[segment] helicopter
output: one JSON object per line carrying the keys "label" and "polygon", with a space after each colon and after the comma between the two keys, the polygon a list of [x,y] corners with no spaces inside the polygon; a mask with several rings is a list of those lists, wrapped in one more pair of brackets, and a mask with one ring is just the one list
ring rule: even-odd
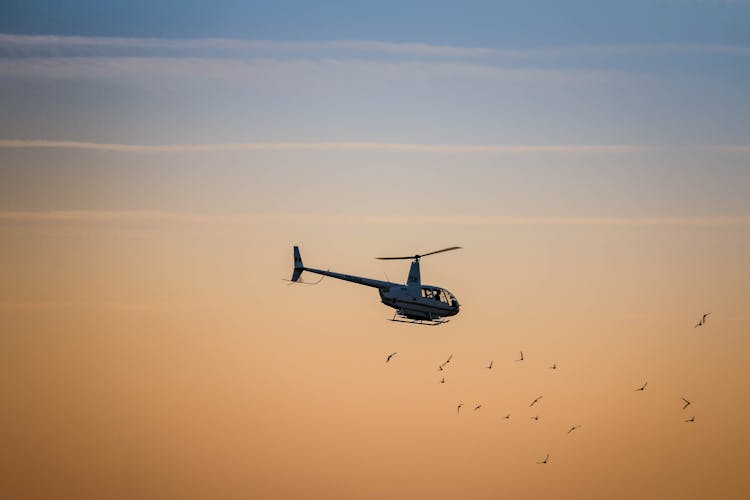
{"label": "helicopter", "polygon": [[376,257],[380,260],[402,260],[413,259],[408,275],[407,282],[403,284],[334,272],[327,270],[304,267],[298,245],[293,247],[294,265],[291,283],[299,283],[303,271],[343,280],[378,289],[382,303],[396,310],[393,317],[390,321],[435,326],[449,322],[444,317],[454,316],[460,312],[459,302],[451,292],[444,288],[436,286],[421,284],[420,259],[430,255],[460,249],[455,246],[423,254],[403,257]]}

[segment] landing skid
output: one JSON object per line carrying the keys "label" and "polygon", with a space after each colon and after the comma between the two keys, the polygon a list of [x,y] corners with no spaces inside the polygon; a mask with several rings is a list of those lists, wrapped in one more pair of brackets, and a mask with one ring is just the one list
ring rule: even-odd
{"label": "landing skid", "polygon": [[392,319],[388,319],[388,321],[396,322],[407,323],[425,326],[437,326],[449,322],[449,320],[412,320]]}
{"label": "landing skid", "polygon": [[[437,326],[449,322],[449,320],[438,319],[434,319],[416,320],[406,318],[406,319],[396,319],[398,314],[394,314],[394,317],[388,320],[393,322],[397,322],[415,324],[425,326]],[[403,318],[403,316],[398,317]]]}

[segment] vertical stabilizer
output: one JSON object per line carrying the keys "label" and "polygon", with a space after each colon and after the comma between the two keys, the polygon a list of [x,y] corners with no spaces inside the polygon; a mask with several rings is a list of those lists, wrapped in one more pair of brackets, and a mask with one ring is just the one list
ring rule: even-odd
{"label": "vertical stabilizer", "polygon": [[301,275],[304,268],[302,261],[300,252],[298,246],[294,246],[294,267],[293,274],[291,280],[293,282],[297,282]]}

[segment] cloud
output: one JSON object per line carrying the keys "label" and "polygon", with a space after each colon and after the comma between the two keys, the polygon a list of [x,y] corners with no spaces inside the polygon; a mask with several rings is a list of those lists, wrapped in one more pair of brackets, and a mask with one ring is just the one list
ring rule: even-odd
{"label": "cloud", "polygon": [[710,145],[708,146],[703,146],[698,149],[701,149],[711,151],[729,153],[750,154],[750,146],[740,145]]}
{"label": "cloud", "polygon": [[207,306],[206,302],[187,303],[189,302],[145,301],[140,300],[124,301],[81,301],[59,300],[0,300],[0,310],[22,311],[27,310],[45,310],[78,309],[82,310],[105,309],[127,311],[160,311],[170,309],[193,309]]}
{"label": "cloud", "polygon": [[212,51],[218,55],[222,52],[238,55],[251,56],[266,53],[284,54],[293,53],[311,53],[333,51],[356,53],[376,53],[394,55],[476,58],[502,54],[509,55],[521,55],[522,51],[510,50],[501,50],[479,47],[464,47],[418,43],[399,43],[383,41],[353,41],[341,40],[301,42],[211,38],[189,39],[91,37],[70,36],[0,34],[0,52],[12,56],[36,56],[40,54],[56,55],[74,55],[118,54],[132,52],[147,51],[178,54],[182,51]]}
{"label": "cloud", "polygon": [[452,80],[463,82],[467,79],[494,82],[555,82],[604,81],[622,73],[618,71],[580,68],[510,67],[484,62],[471,62],[448,60],[416,60],[345,58],[338,57],[286,58],[256,57],[252,58],[198,57],[193,55],[182,57],[144,56],[39,57],[3,58],[0,67],[0,78],[89,80],[108,81],[119,84],[130,82],[150,86],[167,81],[187,85],[198,85],[207,81],[257,85],[275,88],[282,82],[309,89],[317,84],[331,86],[346,84],[353,77],[363,78],[367,81],[425,81],[434,84],[436,80]]}
{"label": "cloud", "polygon": [[0,211],[0,222],[55,223],[103,222],[108,223],[133,222],[144,223],[179,223],[233,225],[242,225],[264,223],[288,223],[334,225],[422,225],[477,226],[529,225],[620,227],[627,226],[750,226],[750,215],[695,216],[675,217],[616,217],[512,216],[442,216],[402,215],[384,216],[329,214],[207,213],[159,211],[79,211]]}
{"label": "cloud", "polygon": [[0,140],[0,150],[29,149],[59,149],[122,153],[145,154],[149,153],[158,154],[287,151],[323,151],[327,152],[354,151],[415,153],[474,154],[562,154],[631,153],[652,150],[686,149],[690,150],[745,154],[750,153],[750,146],[742,145],[702,145],[682,147],[676,146],[650,146],[634,144],[606,144],[514,145],[458,144],[397,143],[387,142],[327,141],[313,142],[293,141],[196,144],[132,144],[50,140],[11,140]]}
{"label": "cloud", "polygon": [[162,145],[128,144],[43,140],[0,140],[0,149],[70,149],[88,151],[131,153],[178,153],[288,151],[366,151],[428,153],[504,153],[511,154],[562,153],[625,153],[644,149],[634,145],[479,145],[399,143],[372,142],[273,142],[222,143],[212,144],[166,144]]}
{"label": "cloud", "polygon": [[431,58],[484,59],[541,59],[553,57],[579,57],[589,55],[617,56],[634,55],[669,55],[677,53],[708,54],[720,54],[740,56],[750,56],[750,46],[725,44],[648,44],[556,46],[525,48],[500,48],[441,45],[424,43],[402,43],[372,40],[368,41],[342,40],[314,41],[281,41],[209,38],[183,39],[102,37],[0,34],[0,54],[13,57],[60,56],[64,57],[79,56],[151,54],[179,55],[185,53],[208,53],[216,56],[253,57],[268,55],[304,54],[309,55],[319,54],[403,56]]}
{"label": "cloud", "polygon": [[331,85],[353,75],[372,80],[398,81],[421,78],[433,82],[437,79],[453,78],[498,81],[545,82],[600,81],[636,74],[632,66],[647,57],[661,58],[666,63],[656,66],[663,69],[673,63],[673,55],[750,57],[750,46],[713,44],[659,44],[560,46],[525,48],[464,47],[432,44],[341,40],[298,42],[231,39],[183,39],[53,36],[0,34],[0,77],[110,80],[117,82],[135,81],[145,85],[154,85],[167,78],[184,84],[209,80],[277,85],[281,81],[311,86],[316,78]]}

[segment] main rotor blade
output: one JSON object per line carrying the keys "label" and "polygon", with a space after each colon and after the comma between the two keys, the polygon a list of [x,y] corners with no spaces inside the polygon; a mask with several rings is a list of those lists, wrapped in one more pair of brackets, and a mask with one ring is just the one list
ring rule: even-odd
{"label": "main rotor blade", "polygon": [[422,257],[439,253],[449,251],[460,249],[463,247],[455,246],[453,247],[445,248],[443,249],[424,254],[423,254],[419,257]]}
{"label": "main rotor blade", "polygon": [[378,257],[375,259],[384,260],[398,260],[415,259],[430,255],[453,250],[461,249],[462,247],[455,246],[447,248],[431,252],[425,254],[409,256],[399,257]]}

